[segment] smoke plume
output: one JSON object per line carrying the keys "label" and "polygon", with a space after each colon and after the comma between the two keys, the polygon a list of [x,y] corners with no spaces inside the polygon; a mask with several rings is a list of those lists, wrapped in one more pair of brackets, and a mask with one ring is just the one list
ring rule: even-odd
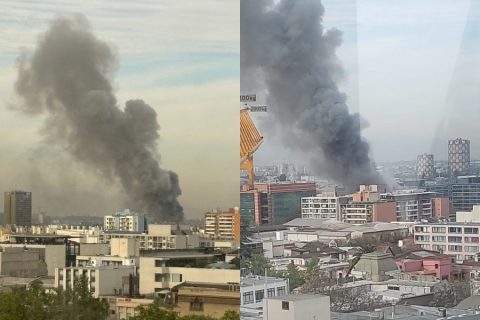
{"label": "smoke plume", "polygon": [[343,184],[348,189],[356,189],[359,184],[378,183],[382,180],[377,173],[369,156],[369,146],[361,136],[361,122],[358,114],[349,114],[346,95],[338,91],[337,82],[343,77],[343,70],[334,51],[341,43],[341,32],[337,30],[325,31],[321,23],[324,9],[319,0],[282,0],[276,4],[272,1],[241,0],[241,85],[242,93],[258,92],[259,88],[265,90],[269,107],[268,125],[280,134],[286,146],[313,155],[313,165],[316,170]]}
{"label": "smoke plume", "polygon": [[116,67],[115,55],[108,44],[96,38],[92,32],[86,18],[82,16],[60,17],[52,22],[48,31],[39,38],[37,46],[32,55],[20,57],[18,69],[18,77],[14,88],[24,102],[14,108],[27,114],[45,117],[45,122],[41,132],[49,143],[61,145],[77,159],[102,176],[114,181],[120,181],[127,196],[132,209],[145,211],[155,216],[157,220],[180,221],[183,217],[183,210],[177,199],[181,192],[177,175],[159,167],[159,157],[156,151],[156,143],[159,138],[157,116],[153,108],[141,100],[128,100],[123,111],[118,105],[112,88],[111,79]]}

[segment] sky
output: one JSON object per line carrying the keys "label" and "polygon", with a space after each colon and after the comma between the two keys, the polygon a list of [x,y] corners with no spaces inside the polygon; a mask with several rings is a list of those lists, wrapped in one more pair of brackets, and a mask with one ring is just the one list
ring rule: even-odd
{"label": "sky", "polygon": [[[401,160],[413,160],[421,153],[433,153],[436,160],[447,160],[447,140],[459,137],[471,139],[471,158],[480,159],[480,138],[478,134],[478,121],[480,114],[480,14],[480,2],[471,0],[394,0],[390,1],[374,0],[363,1],[347,0],[322,0],[325,9],[324,24],[327,29],[336,28],[343,32],[343,42],[337,53],[347,74],[339,86],[348,96],[350,111],[359,113],[368,126],[363,132],[363,136],[370,144],[372,154],[375,162],[387,162]],[[256,164],[268,164],[274,161],[291,161],[306,164],[302,155],[283,148],[280,142],[263,131],[264,142],[256,154]],[[262,121],[269,121],[268,114],[253,114],[262,132]]]}
{"label": "sky", "polygon": [[[0,20],[0,142],[0,190],[21,189],[32,191],[34,213],[40,211],[53,215],[103,215],[122,209],[123,191],[115,181],[108,181],[98,176],[63,150],[47,145],[40,133],[43,119],[28,117],[12,110],[11,106],[19,102],[13,88],[16,77],[16,62],[19,57],[34,50],[38,36],[47,30],[50,21],[59,15],[82,14],[88,19],[96,36],[110,45],[116,52],[118,64],[114,84],[119,106],[123,106],[126,100],[139,98],[155,108],[161,129],[158,147],[162,168],[175,171],[179,176],[182,193],[180,200],[187,218],[199,217],[203,212],[216,208],[226,209],[238,205],[238,144],[239,42],[239,2],[234,0],[130,1],[13,1],[1,1],[2,13]],[[0,204],[3,208],[3,197]]]}

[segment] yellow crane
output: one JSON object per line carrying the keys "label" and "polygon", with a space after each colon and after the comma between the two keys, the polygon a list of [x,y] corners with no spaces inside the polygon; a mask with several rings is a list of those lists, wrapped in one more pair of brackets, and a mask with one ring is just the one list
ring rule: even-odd
{"label": "yellow crane", "polygon": [[250,190],[254,188],[254,171],[253,154],[259,147],[263,141],[263,138],[255,126],[249,114],[249,108],[244,108],[240,110],[240,169],[248,171],[248,185]]}

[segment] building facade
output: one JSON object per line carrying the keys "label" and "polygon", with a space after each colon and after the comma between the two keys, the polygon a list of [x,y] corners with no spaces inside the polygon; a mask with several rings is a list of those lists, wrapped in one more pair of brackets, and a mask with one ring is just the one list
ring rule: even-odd
{"label": "building facade", "polygon": [[302,183],[294,183],[289,182],[285,183],[255,183],[255,190],[242,191],[240,195],[240,212],[242,225],[280,224],[301,216],[301,198],[313,196],[317,194],[315,183],[308,182]]}
{"label": "building facade", "polygon": [[418,190],[415,190],[406,192],[404,191],[397,193],[387,194],[383,195],[384,199],[392,200],[396,202],[396,211],[397,221],[417,221],[430,218],[434,215],[432,209],[433,209],[432,200],[437,195],[432,192],[426,192]]}
{"label": "building facade", "polygon": [[286,296],[290,293],[288,279],[258,276],[241,277],[240,287],[241,307],[258,308],[262,307],[264,297],[270,298]]}
{"label": "building facade", "polygon": [[129,293],[129,278],[135,275],[135,266],[103,266],[93,267],[89,266],[87,267],[74,267],[56,268],[55,273],[55,287],[65,289],[69,288],[73,289],[78,282],[83,277],[85,277],[89,290],[92,292],[94,297],[114,295],[121,295]]}
{"label": "building facade", "polygon": [[146,230],[146,220],[144,214],[131,211],[128,208],[123,211],[119,211],[112,215],[108,215],[104,217],[104,230],[121,231],[140,232]]}
{"label": "building facade", "polygon": [[335,192],[326,192],[319,195],[310,197],[305,197],[301,198],[301,218],[308,218],[333,219],[339,221],[342,219],[341,210],[341,206],[347,203],[350,198],[346,197],[337,196]]}
{"label": "building facade", "polygon": [[396,210],[396,203],[393,201],[360,202],[352,202],[354,201],[341,205],[341,221],[346,223],[353,224],[365,224],[373,222],[389,222],[396,221],[397,217]]}
{"label": "building facade", "polygon": [[221,261],[225,258],[218,254],[208,254],[196,251],[180,251],[173,252],[160,252],[149,255],[140,257],[140,294],[151,295],[158,295],[184,282],[205,282],[208,278],[208,282],[220,284],[233,283],[237,283],[240,276],[240,270],[224,269],[213,269],[208,266],[214,263]]}
{"label": "building facade", "polygon": [[30,227],[32,224],[32,193],[23,191],[11,191],[9,192],[5,192],[4,199],[4,224],[8,225],[12,225],[25,226]]}
{"label": "building facade", "polygon": [[438,251],[445,254],[450,255],[458,261],[470,260],[474,260],[476,255],[480,252],[480,245],[479,241],[480,237],[480,223],[471,223],[450,222],[446,223],[426,223],[416,224],[414,230],[414,243],[425,249],[430,250]]}
{"label": "building facade", "polygon": [[416,172],[418,177],[422,179],[433,179],[435,176],[434,158],[433,154],[422,154],[417,156]]}
{"label": "building facade", "polygon": [[229,211],[223,212],[208,212],[204,214],[205,226],[205,234],[206,234],[216,239],[229,240],[233,240],[240,241],[240,212],[238,207],[236,208],[230,208]]}
{"label": "building facade", "polygon": [[468,174],[470,171],[470,140],[460,139],[462,138],[456,138],[458,139],[448,141],[448,159],[449,171],[451,175],[456,176],[464,174]]}

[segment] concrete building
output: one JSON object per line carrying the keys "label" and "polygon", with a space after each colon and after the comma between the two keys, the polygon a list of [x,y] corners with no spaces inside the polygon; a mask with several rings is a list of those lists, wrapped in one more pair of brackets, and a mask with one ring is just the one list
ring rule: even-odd
{"label": "concrete building", "polygon": [[198,248],[207,243],[213,243],[213,241],[202,242],[203,238],[198,234],[194,233],[184,226],[149,224],[147,232],[108,231],[106,231],[100,235],[99,241],[103,243],[111,243],[111,239],[137,239],[139,243],[139,250],[145,250],[170,249],[179,249]]}
{"label": "concrete building", "polygon": [[231,208],[225,212],[208,212],[204,214],[205,226],[205,234],[206,234],[216,239],[223,240],[232,240],[240,241],[240,212],[238,207],[236,208]]}
{"label": "concrete building", "polygon": [[456,138],[458,139],[448,141],[448,159],[449,171],[451,175],[456,176],[470,173],[470,140],[460,139],[462,138]]}
{"label": "concrete building", "polygon": [[286,296],[290,293],[288,279],[272,277],[254,276],[248,276],[246,277],[242,277],[240,283],[241,306],[251,309],[261,309],[263,305],[263,301],[265,296],[269,298]]}
{"label": "concrete building", "polygon": [[47,267],[45,262],[40,259],[40,254],[38,250],[19,247],[0,247],[0,275],[3,276],[20,277],[31,278],[43,276],[47,276]]}
{"label": "concrete building", "polygon": [[128,297],[108,296],[101,297],[106,299],[109,305],[110,309],[110,314],[107,320],[127,320],[139,314],[137,308],[140,306],[147,306],[153,303],[155,301],[152,299],[132,298]]}
{"label": "concrete building", "polygon": [[430,179],[434,179],[436,175],[434,163],[434,158],[433,154],[422,154],[417,156],[416,172],[418,178],[430,180]]}
{"label": "concrete building", "polygon": [[341,205],[341,221],[346,223],[359,225],[360,224],[365,224],[373,222],[389,222],[396,221],[397,217],[396,210],[396,203],[393,201],[380,200],[375,202],[357,202],[353,201]]}
{"label": "concrete building", "polygon": [[345,204],[352,198],[344,196],[339,196],[334,192],[325,192],[316,196],[308,197],[301,197],[301,218],[310,218],[333,219],[341,222],[342,217],[341,210],[341,205]]}
{"label": "concrete building", "polygon": [[304,294],[294,294],[285,296],[268,298],[269,299],[264,300],[263,307],[263,320],[275,320],[279,319],[286,320],[315,319],[330,319],[330,297],[324,295]]}
{"label": "concrete building", "polygon": [[434,250],[454,257],[457,261],[470,260],[474,260],[476,255],[480,252],[480,246],[479,242],[480,234],[480,223],[445,222],[447,223],[420,223],[415,225],[414,238],[414,243],[427,250]]}
{"label": "concrete building", "polygon": [[242,225],[279,224],[286,222],[297,217],[301,217],[301,198],[313,196],[317,194],[316,188],[316,184],[308,182],[302,183],[295,183],[287,182],[285,183],[255,183],[255,190],[242,191],[240,195],[240,212]]}
{"label": "concrete building", "polygon": [[175,309],[180,316],[195,315],[203,316],[208,316],[219,319],[228,311],[233,311],[238,312],[240,305],[240,288],[239,283],[228,283],[223,284],[203,282],[199,283],[189,282],[185,282],[172,288],[172,303],[176,306]]}
{"label": "concrete building", "polygon": [[377,282],[385,281],[392,278],[393,274],[400,273],[400,270],[397,266],[393,257],[389,254],[377,252],[363,254],[355,265],[351,273],[354,276],[360,278]]}
{"label": "concrete building", "polygon": [[418,250],[416,251],[403,253],[395,257],[395,262],[402,272],[409,275],[408,279],[414,278],[422,281],[449,280],[452,274],[453,268],[452,257],[434,251]]}
{"label": "concrete building", "polygon": [[145,214],[131,211],[128,208],[123,211],[119,211],[112,215],[108,215],[104,217],[104,230],[121,231],[139,232],[145,231],[147,226],[146,221]]}
{"label": "concrete building", "polygon": [[448,197],[442,197],[436,196],[438,197],[432,198],[432,215],[434,218],[441,219],[448,219],[450,216],[450,202]]}
{"label": "concrete building", "polygon": [[75,267],[55,268],[55,287],[59,287],[65,289],[69,288],[73,289],[76,284],[82,276],[86,278],[89,290],[92,292],[94,297],[98,298],[101,296],[122,295],[128,293],[130,289],[129,284],[129,278],[135,275],[135,266],[99,266],[97,267]]}
{"label": "concrete building", "polygon": [[396,208],[397,221],[416,221],[433,217],[432,204],[432,198],[434,198],[438,195],[432,192],[426,192],[422,190],[403,190],[398,192],[381,195],[385,199],[396,201],[397,210]]}
{"label": "concrete building", "polygon": [[219,262],[225,261],[225,255],[220,253],[208,253],[197,250],[161,250],[163,251],[152,252],[140,257],[140,294],[151,295],[159,295],[184,282],[204,282],[208,279],[208,282],[220,284],[233,283],[237,283],[240,276],[240,270],[220,269],[213,269],[209,265]]}
{"label": "concrete building", "polygon": [[456,212],[456,222],[467,223],[469,222],[480,223],[480,205],[474,205],[471,211],[468,211],[464,212],[460,211]]}
{"label": "concrete building", "polygon": [[4,203],[4,224],[9,225],[27,226],[28,227],[32,225],[32,196],[31,192],[19,191],[11,191],[9,192],[5,192]]}

